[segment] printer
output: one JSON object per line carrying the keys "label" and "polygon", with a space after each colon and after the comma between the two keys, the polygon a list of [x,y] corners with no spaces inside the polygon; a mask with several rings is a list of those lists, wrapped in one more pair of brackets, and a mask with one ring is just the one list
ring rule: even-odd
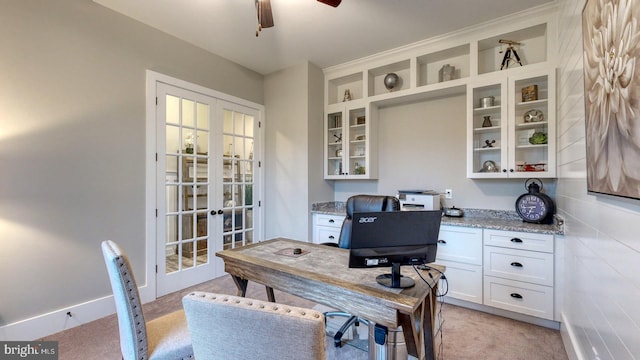
{"label": "printer", "polygon": [[432,190],[399,190],[397,196],[399,200],[401,209],[402,211],[421,210],[440,210],[440,194]]}

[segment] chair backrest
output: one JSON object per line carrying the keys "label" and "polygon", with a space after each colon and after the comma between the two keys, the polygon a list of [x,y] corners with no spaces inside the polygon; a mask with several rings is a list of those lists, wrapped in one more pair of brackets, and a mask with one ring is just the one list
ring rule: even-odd
{"label": "chair backrest", "polygon": [[347,199],[346,206],[346,216],[342,226],[338,244],[339,248],[350,248],[351,226],[354,212],[369,212],[392,211],[400,211],[400,204],[398,199],[394,196],[376,195],[354,195]]}
{"label": "chair backrest", "polygon": [[139,294],[135,279],[127,256],[115,242],[108,240],[102,242],[101,246],[105,262],[107,268],[116,306],[120,338],[120,345],[123,359],[146,359],[148,352],[147,330]]}
{"label": "chair backrest", "polygon": [[183,304],[191,338],[195,359],[202,360],[250,359],[277,360],[292,359],[301,360],[326,360],[324,315],[318,311],[229,295],[225,295],[203,292],[193,292],[183,297]]}

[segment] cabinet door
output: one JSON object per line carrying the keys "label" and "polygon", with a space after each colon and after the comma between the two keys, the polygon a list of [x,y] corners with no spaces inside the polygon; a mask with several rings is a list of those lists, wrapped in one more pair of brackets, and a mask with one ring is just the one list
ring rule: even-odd
{"label": "cabinet door", "polygon": [[476,228],[459,227],[451,226],[442,226],[438,237],[437,258],[438,262],[442,260],[475,265],[482,265],[483,253],[483,240],[482,229]]}
{"label": "cabinet door", "polygon": [[507,116],[506,105],[508,101],[506,78],[502,76],[498,76],[489,81],[485,81],[480,84],[469,85],[467,95],[467,103],[469,111],[467,125],[468,129],[467,136],[468,147],[467,162],[467,177],[472,178],[486,178],[507,177],[507,173],[502,171],[507,168],[507,147],[508,143],[507,136]]}
{"label": "cabinet door", "polygon": [[374,148],[376,134],[372,119],[369,118],[367,107],[361,102],[354,101],[347,104],[328,105],[325,118],[324,130],[324,167],[325,179],[372,179],[376,177],[377,173],[375,164],[376,160]]}
{"label": "cabinet door", "polygon": [[462,263],[443,260],[437,260],[437,263],[446,267],[445,274],[448,283],[445,286],[442,279],[440,282],[440,291],[447,291],[447,297],[449,297],[476,303],[483,304],[483,278],[482,265],[473,265]]}
{"label": "cabinet door", "polygon": [[533,177],[542,178],[555,177],[556,172],[555,145],[555,70],[542,69],[534,71],[518,71],[507,74],[491,74],[481,83],[469,84],[467,94],[468,120],[468,143],[467,178],[526,178]]}
{"label": "cabinet door", "polygon": [[555,143],[555,71],[546,71],[529,72],[509,77],[509,94],[512,99],[509,106],[509,162],[508,166],[509,176],[517,178],[542,177],[555,177],[555,169],[556,165],[555,156],[556,152]]}
{"label": "cabinet door", "polygon": [[324,132],[324,168],[325,179],[337,179],[343,177],[344,154],[347,150],[345,146],[349,145],[345,142],[345,129],[343,125],[344,113],[343,109],[334,109],[334,111],[328,112],[325,117]]}

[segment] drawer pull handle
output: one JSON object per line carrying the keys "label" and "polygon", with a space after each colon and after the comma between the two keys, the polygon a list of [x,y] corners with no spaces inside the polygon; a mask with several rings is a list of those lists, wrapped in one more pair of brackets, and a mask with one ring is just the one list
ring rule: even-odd
{"label": "drawer pull handle", "polygon": [[523,241],[521,239],[517,238],[512,238],[510,241],[514,243],[522,243]]}
{"label": "drawer pull handle", "polygon": [[517,293],[512,293],[509,295],[513,298],[518,299],[523,299],[523,296]]}
{"label": "drawer pull handle", "polygon": [[330,223],[334,223],[335,221],[333,219],[329,219],[328,223],[329,222]]}
{"label": "drawer pull handle", "polygon": [[329,239],[334,239],[334,237],[335,236],[331,235],[330,234]]}
{"label": "drawer pull handle", "polygon": [[437,242],[440,244],[445,244],[446,246],[447,242],[444,240],[438,240]]}
{"label": "drawer pull handle", "polygon": [[524,266],[521,263],[517,262],[512,262],[510,265],[514,267],[520,267],[520,268]]}

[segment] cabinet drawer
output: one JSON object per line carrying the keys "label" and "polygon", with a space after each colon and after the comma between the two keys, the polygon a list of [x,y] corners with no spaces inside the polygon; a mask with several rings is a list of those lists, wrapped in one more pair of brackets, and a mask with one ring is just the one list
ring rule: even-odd
{"label": "cabinet drawer", "polygon": [[553,320],[553,302],[554,300],[552,287],[530,284],[522,282],[496,278],[489,276],[485,276],[484,281],[484,304],[490,306],[542,318]]}
{"label": "cabinet drawer", "polygon": [[491,276],[549,286],[553,286],[554,272],[554,254],[488,246],[485,246],[484,255],[484,275]]}
{"label": "cabinet drawer", "polygon": [[344,220],[344,216],[335,215],[317,214],[316,213],[315,218],[316,221],[314,225],[319,226],[334,227],[340,229]]}
{"label": "cabinet drawer", "polygon": [[543,234],[519,232],[505,231],[489,229],[484,230],[484,244],[486,245],[504,247],[516,249],[529,250],[553,253],[554,249],[554,236],[549,234]]}
{"label": "cabinet drawer", "polygon": [[[483,277],[482,270],[482,266],[478,265],[472,265],[446,261],[438,261],[435,263],[446,266],[445,275],[447,279],[448,291],[446,296],[471,302],[482,304],[483,299],[482,292],[482,281]],[[441,279],[439,286],[442,292],[446,291],[446,287]]]}
{"label": "cabinet drawer", "polygon": [[338,243],[340,234],[340,228],[336,229],[328,227],[317,227],[317,238],[316,242],[320,244],[325,243]]}
{"label": "cabinet drawer", "polygon": [[482,265],[482,229],[447,226],[442,226],[440,230],[437,251],[437,260],[443,260],[469,264]]}

